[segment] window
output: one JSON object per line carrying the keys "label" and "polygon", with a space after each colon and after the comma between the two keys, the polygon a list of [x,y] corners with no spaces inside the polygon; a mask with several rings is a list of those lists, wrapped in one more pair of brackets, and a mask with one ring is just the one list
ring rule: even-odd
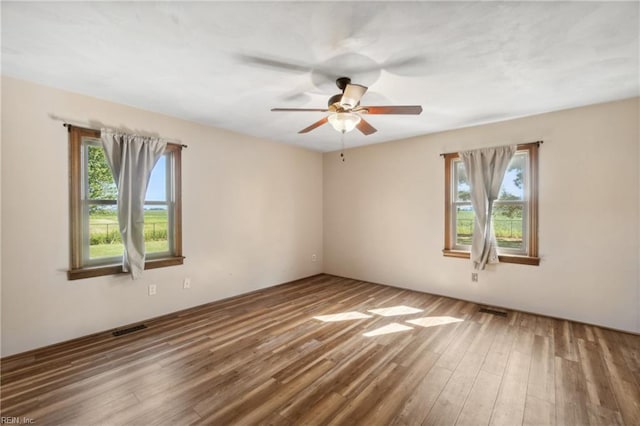
{"label": "window", "polygon": [[[537,247],[537,171],[538,143],[519,145],[507,169],[500,191],[499,199],[494,202],[492,219],[497,241],[500,262],[539,265]],[[470,191],[463,162],[457,153],[445,154],[445,247],[443,251],[445,256],[469,258],[475,217],[470,197]]]}
{"label": "window", "polygon": [[[71,216],[70,220],[71,238],[71,267],[68,273],[68,279],[75,279],[120,273],[123,250],[117,219],[117,189],[101,144],[99,131],[69,126],[70,138],[70,155],[71,161],[70,186]],[[145,269],[183,264],[181,241],[181,145],[168,144],[164,154],[157,162],[151,175],[145,199],[145,237],[146,259]]]}

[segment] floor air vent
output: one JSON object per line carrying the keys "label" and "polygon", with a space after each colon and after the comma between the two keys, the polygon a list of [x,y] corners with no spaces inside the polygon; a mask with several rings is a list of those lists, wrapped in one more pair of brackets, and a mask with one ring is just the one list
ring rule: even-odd
{"label": "floor air vent", "polygon": [[134,332],[143,329],[148,328],[143,324],[139,324],[141,325],[138,325],[123,329],[119,329],[112,332],[113,336],[117,336],[116,337]]}
{"label": "floor air vent", "polygon": [[481,307],[479,310],[479,312],[487,313],[490,314],[503,317],[507,317],[507,312],[490,308],[485,307]]}

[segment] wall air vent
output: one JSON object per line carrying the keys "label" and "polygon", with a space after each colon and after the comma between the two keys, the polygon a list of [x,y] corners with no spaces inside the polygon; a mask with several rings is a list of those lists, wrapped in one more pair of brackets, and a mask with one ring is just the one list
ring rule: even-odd
{"label": "wall air vent", "polygon": [[503,317],[507,317],[507,312],[505,311],[487,307],[481,307],[478,312],[486,313],[494,315]]}
{"label": "wall air vent", "polygon": [[140,324],[128,328],[122,329],[118,329],[112,332],[113,336],[117,337],[120,336],[134,332],[139,330],[147,328],[144,324]]}

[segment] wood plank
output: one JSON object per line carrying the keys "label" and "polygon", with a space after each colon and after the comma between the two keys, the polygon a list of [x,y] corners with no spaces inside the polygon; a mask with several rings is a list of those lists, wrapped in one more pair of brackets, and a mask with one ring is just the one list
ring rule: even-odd
{"label": "wood plank", "polygon": [[[223,411],[217,413],[213,416],[203,419],[204,422],[227,424],[231,421],[243,424],[262,424],[263,420],[280,411],[281,407],[303,390],[324,374],[333,368],[334,364],[330,361],[323,361],[288,383],[287,385],[279,383],[277,388],[271,397],[265,399],[257,398],[256,402],[249,400],[244,404],[236,402],[230,406],[236,405],[234,409],[224,416]],[[229,406],[224,409],[229,410]]]}
{"label": "wood plank", "polygon": [[587,403],[587,409],[589,421],[590,425],[623,425],[625,424],[622,417],[620,412],[618,411],[611,410],[605,407],[591,403]]}
{"label": "wood plank", "polygon": [[361,419],[362,423],[367,424],[389,424],[393,419],[397,413],[399,408],[404,405],[421,381],[428,373],[435,364],[440,355],[427,351],[423,351],[420,357],[416,357],[414,363],[406,367],[399,365],[400,373],[391,378],[378,391],[378,400],[373,409],[369,410]]}
{"label": "wood plank", "polygon": [[573,328],[571,322],[564,320],[556,320],[554,323],[554,338],[555,356],[563,358],[567,360],[578,361],[578,357],[577,350],[573,334]]}
{"label": "wood plank", "polygon": [[392,425],[409,425],[422,424],[426,418],[435,402],[453,374],[452,371],[439,367],[434,367],[429,372],[421,381],[406,401],[400,411],[391,422]]}
{"label": "wood plank", "polygon": [[473,426],[478,425],[485,425],[489,424],[490,419],[501,383],[502,377],[484,371],[480,371],[472,388],[466,400],[462,410],[456,421],[456,425],[464,426],[465,425]]}
{"label": "wood plank", "polygon": [[552,404],[555,402],[555,363],[553,345],[550,338],[536,335],[533,341],[531,363],[527,391],[527,395],[537,399],[548,402]]}
{"label": "wood plank", "polygon": [[516,334],[517,329],[515,327],[501,324],[499,324],[495,333],[496,335],[492,344],[483,363],[482,370],[502,377],[503,374],[506,367]]}
{"label": "wood plank", "polygon": [[556,424],[556,420],[555,405],[548,401],[548,397],[546,400],[539,399],[531,395],[527,395],[524,414],[523,425],[532,426],[538,426],[542,425],[551,426]]}
{"label": "wood plank", "polygon": [[337,393],[329,392],[313,404],[306,407],[304,411],[299,413],[300,415],[296,417],[292,420],[288,417],[284,417],[293,424],[298,425],[320,425],[327,424],[333,416],[333,414],[339,410],[339,408],[345,405],[345,398]]}
{"label": "wood plank", "polygon": [[580,358],[583,374],[586,382],[588,398],[591,403],[595,405],[607,408],[613,411],[618,411],[618,405],[612,390],[605,363],[598,350],[598,346],[596,343],[579,339],[578,344]]}
{"label": "wood plank", "polygon": [[475,381],[483,361],[484,357],[472,352],[467,352],[456,368],[447,384],[440,394],[434,405],[430,411],[425,422],[427,424],[454,424],[460,413]]}
{"label": "wood plank", "polygon": [[555,361],[556,392],[556,422],[561,425],[566,424],[572,424],[579,425],[588,424],[587,405],[587,386],[579,363],[556,356]]}
{"label": "wood plank", "polygon": [[340,410],[331,420],[328,424],[332,425],[351,424],[358,423],[360,419],[364,418],[369,411],[374,407],[378,400],[382,397],[381,393],[377,392],[398,368],[397,364],[389,363],[379,370],[373,379],[369,382],[367,386],[347,403],[345,407]]}
{"label": "wood plank", "polygon": [[526,399],[526,395],[531,359],[531,355],[516,351],[511,351],[508,363],[503,376],[498,395],[490,421],[491,425],[507,425],[522,424]]}
{"label": "wood plank", "polygon": [[620,412],[622,416],[624,423],[633,425],[640,424],[640,386],[635,380],[632,370],[629,368],[625,354],[625,347],[632,352],[637,353],[630,345],[626,343],[626,338],[623,334],[612,331],[599,328],[595,328],[594,331],[600,352],[606,366],[606,373],[608,378]]}
{"label": "wood plank", "polygon": [[[339,393],[346,385],[362,375],[366,375],[370,366],[376,362],[377,356],[383,348],[374,342],[370,342],[369,344],[358,349],[353,348],[352,352],[341,359],[328,358],[336,364],[334,368],[313,384],[300,392],[295,399],[288,401],[280,410],[281,415],[296,422],[301,422],[301,419],[326,419],[341,405],[348,400]],[[310,407],[316,407],[319,411],[315,413],[309,413]],[[327,395],[331,396],[329,401],[324,401]]]}

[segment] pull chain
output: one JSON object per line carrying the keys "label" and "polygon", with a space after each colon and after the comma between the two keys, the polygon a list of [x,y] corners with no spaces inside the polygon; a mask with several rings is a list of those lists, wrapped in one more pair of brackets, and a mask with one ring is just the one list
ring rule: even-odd
{"label": "pull chain", "polygon": [[342,163],[343,162],[345,162],[344,149],[344,136],[345,132],[343,130],[341,133],[341,140],[342,150],[340,155]]}

